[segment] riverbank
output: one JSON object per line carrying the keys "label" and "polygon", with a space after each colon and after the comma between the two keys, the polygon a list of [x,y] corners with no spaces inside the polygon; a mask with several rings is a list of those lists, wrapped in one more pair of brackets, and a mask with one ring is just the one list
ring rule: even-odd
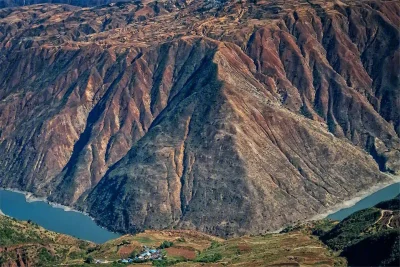
{"label": "riverbank", "polygon": [[[400,182],[400,176],[396,176],[388,174],[384,174],[390,178],[384,182],[377,184],[366,190],[361,191],[353,198],[337,204],[331,207],[324,212],[314,216],[305,221],[313,221],[323,219],[329,216],[347,208],[351,208],[360,201],[377,192],[387,187]],[[106,230],[112,232],[105,227],[98,223],[96,219],[92,217],[87,213],[77,210],[73,209],[73,208],[56,203],[48,201],[46,197],[37,197],[33,194],[29,192],[26,192],[15,189],[9,188],[0,188],[4,190],[24,195],[26,202],[30,203],[35,202],[43,202],[51,206],[51,207],[61,209],[68,212],[69,211],[79,213],[86,216],[92,220],[97,226]],[[284,227],[272,232],[273,233],[280,232]],[[0,210],[0,214],[5,213]],[[399,186],[399,192],[400,190],[400,184]]]}
{"label": "riverbank", "polygon": [[35,202],[44,202],[55,208],[63,209],[64,211],[75,212],[80,213],[91,218],[94,222],[96,220],[88,214],[88,213],[74,209],[71,207],[59,204],[58,203],[49,201],[46,197],[38,197],[33,194],[34,193],[19,190],[13,188],[1,187],[0,190],[4,190],[17,193],[22,194],[25,196],[26,202],[30,203]]}
{"label": "riverbank", "polygon": [[390,179],[390,180],[377,184],[366,190],[365,190],[358,192],[354,198],[350,199],[338,204],[331,207],[326,211],[315,216],[308,220],[311,221],[320,220],[325,218],[341,210],[352,207],[353,206],[360,201],[365,198],[387,187],[397,183],[400,183],[400,176],[396,176],[384,173],[384,175],[387,175]]}
{"label": "riverbank", "polygon": [[0,190],[0,208],[4,214],[8,217],[14,218],[18,220],[25,221],[29,220],[51,231],[68,235],[100,244],[113,239],[120,237],[120,234],[111,231],[97,224],[93,218],[84,213],[65,206],[50,202],[43,198],[32,197],[32,194],[18,190],[5,188]]}

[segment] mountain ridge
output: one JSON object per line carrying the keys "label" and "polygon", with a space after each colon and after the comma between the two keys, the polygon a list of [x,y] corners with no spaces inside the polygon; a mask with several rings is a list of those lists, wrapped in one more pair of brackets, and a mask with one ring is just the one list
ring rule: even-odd
{"label": "mountain ridge", "polygon": [[398,73],[389,70],[398,65],[399,49],[395,47],[398,35],[398,4],[394,1],[375,2],[329,1],[220,2],[194,1],[182,8],[173,2],[156,2],[147,4],[121,3],[83,9],[73,6],[48,4],[0,10],[0,61],[6,71],[0,72],[0,185],[32,192],[56,202],[86,210],[102,224],[120,231],[139,231],[147,228],[186,227],[220,235],[229,235],[264,232],[313,215],[351,197],[355,193],[388,179],[380,170],[396,174],[400,171],[399,110]]}

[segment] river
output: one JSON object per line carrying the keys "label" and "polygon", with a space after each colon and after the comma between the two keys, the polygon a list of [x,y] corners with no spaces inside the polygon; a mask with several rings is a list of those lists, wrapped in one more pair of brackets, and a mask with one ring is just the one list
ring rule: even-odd
{"label": "river", "polygon": [[332,214],[328,215],[327,219],[328,218],[335,220],[342,220],[357,211],[374,206],[380,202],[391,199],[400,194],[400,183],[394,183],[375,192],[363,198],[352,206],[348,207],[349,208],[344,208]]}
{"label": "river", "polygon": [[88,216],[82,213],[71,210],[66,210],[62,208],[53,206],[44,201],[27,201],[27,200],[24,194],[17,192],[0,189],[0,211],[6,215],[21,220],[30,220],[47,229],[52,231],[69,235],[85,240],[91,241],[97,243],[103,243],[109,240],[120,237],[119,235],[109,231],[99,226]]}
{"label": "river", "polygon": [[[49,230],[73,236],[84,240],[88,240],[97,243],[102,243],[115,238],[119,238],[118,234],[109,231],[99,226],[88,216],[82,213],[53,206],[44,201],[27,201],[26,196],[22,193],[0,189],[0,213],[3,212],[4,214],[19,220],[30,220]],[[371,207],[382,201],[391,199],[400,193],[400,183],[395,183],[377,191],[365,197],[350,207],[342,209],[328,216],[328,218],[336,220],[342,220],[353,213],[359,210]]]}

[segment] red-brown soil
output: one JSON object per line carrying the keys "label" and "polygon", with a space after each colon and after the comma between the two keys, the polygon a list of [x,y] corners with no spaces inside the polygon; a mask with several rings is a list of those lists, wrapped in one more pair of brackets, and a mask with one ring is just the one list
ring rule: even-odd
{"label": "red-brown soil", "polygon": [[174,256],[183,257],[190,260],[194,260],[196,257],[196,252],[192,249],[181,247],[170,247],[165,249],[167,253],[167,255]]}

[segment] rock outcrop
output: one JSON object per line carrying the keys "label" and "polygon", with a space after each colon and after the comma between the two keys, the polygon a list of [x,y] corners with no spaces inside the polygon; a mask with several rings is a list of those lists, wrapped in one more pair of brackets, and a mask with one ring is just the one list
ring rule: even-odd
{"label": "rock outcrop", "polygon": [[52,3],[55,4],[65,4],[84,7],[97,6],[107,4],[114,2],[124,2],[122,1],[98,0],[0,0],[0,8],[15,7],[22,6],[26,6],[38,4]]}

